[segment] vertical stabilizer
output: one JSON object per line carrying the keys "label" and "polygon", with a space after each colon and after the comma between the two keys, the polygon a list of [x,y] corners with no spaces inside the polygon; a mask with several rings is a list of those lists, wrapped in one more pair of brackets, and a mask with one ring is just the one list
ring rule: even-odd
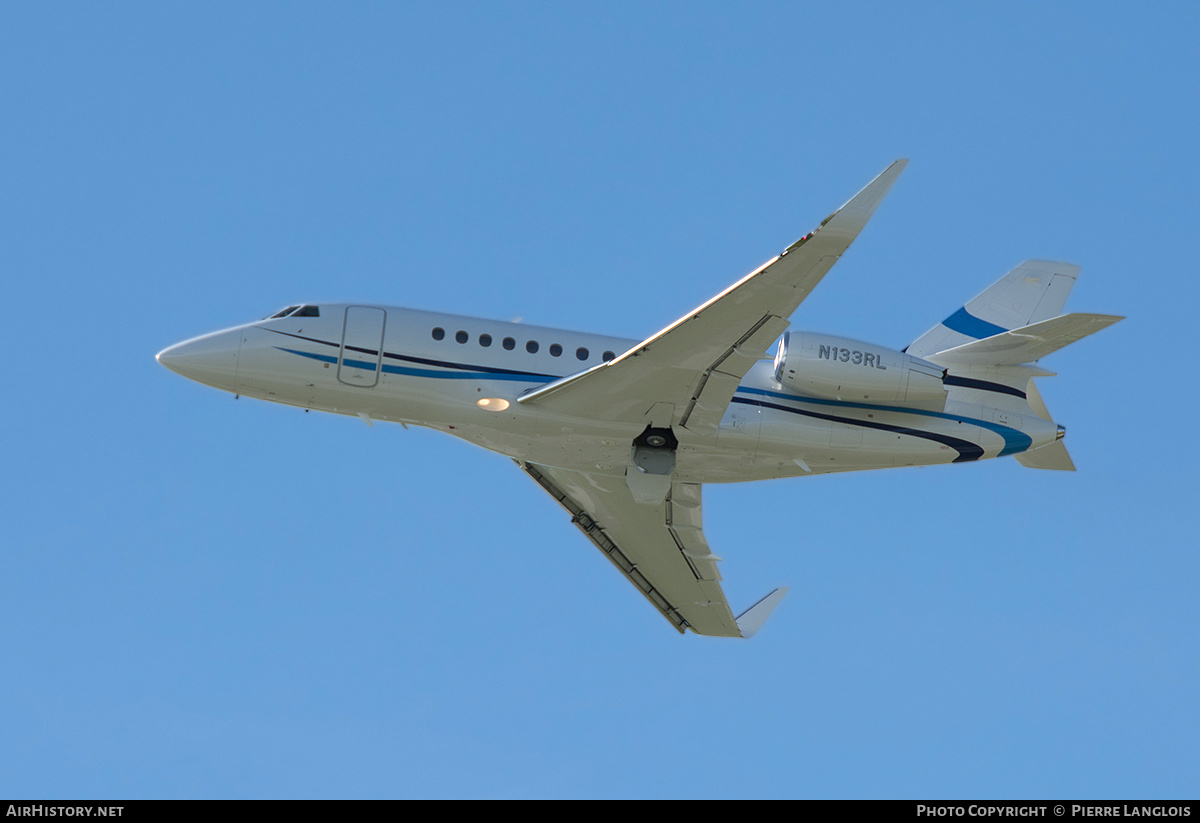
{"label": "vertical stabilizer", "polygon": [[1027,260],[911,344],[905,351],[915,356],[923,357],[1024,326],[1053,318],[1059,314],[1080,270],[1078,266],[1066,263]]}
{"label": "vertical stabilizer", "polygon": [[1065,471],[1075,471],[1075,467],[1062,441],[1057,439],[1055,442],[1032,451],[1016,454],[1016,460],[1022,465],[1030,468]]}
{"label": "vertical stabilizer", "polygon": [[[1068,453],[1062,439],[1065,430],[1059,427],[1059,438],[1053,443],[1038,449],[1017,455],[1016,458],[1020,464],[1030,468],[1066,471],[1075,471],[1075,466]],[[1030,409],[1041,418],[1049,422],[1053,422],[1049,412],[1036,387],[1032,377],[1028,382],[1026,390],[1027,399]]]}
{"label": "vertical stabilizer", "polygon": [[1040,395],[1032,378],[1030,378],[1026,387],[1026,396],[1028,404],[1037,416],[1049,422],[1054,422],[1046,406]]}

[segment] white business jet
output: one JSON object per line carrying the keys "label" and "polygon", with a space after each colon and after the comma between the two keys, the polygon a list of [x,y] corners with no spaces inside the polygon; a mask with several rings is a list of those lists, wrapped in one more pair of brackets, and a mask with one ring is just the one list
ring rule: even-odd
{"label": "white business jet", "polygon": [[[757,630],[787,591],[779,588],[735,618],[721,590],[717,561],[701,529],[701,485],[880,468],[966,462],[1009,455],[1032,468],[1073,470],[1073,464],[1031,378],[1052,375],[1034,362],[1123,318],[1096,314],[1059,314],[1080,269],[1072,264],[1026,261],[902,351],[830,335],[787,330],[789,317],[858,235],[906,164],[902,159],[888,168],[842,208],[770,261],[666,328],[641,341],[385,306],[330,304],[291,306],[264,320],[189,340],[158,353],[158,362],[184,376],[233,393],[310,409],[439,429],[510,457],[568,512],[576,525],[679,632],[746,638]],[[783,335],[772,360],[766,352]]]}

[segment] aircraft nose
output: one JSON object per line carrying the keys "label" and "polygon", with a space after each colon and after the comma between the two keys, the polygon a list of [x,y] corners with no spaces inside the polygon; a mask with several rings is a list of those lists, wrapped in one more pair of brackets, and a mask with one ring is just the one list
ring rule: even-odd
{"label": "aircraft nose", "polygon": [[216,387],[233,390],[237,374],[238,357],[242,335],[239,328],[206,335],[182,342],[167,348],[156,355],[157,361],[167,368],[187,378]]}

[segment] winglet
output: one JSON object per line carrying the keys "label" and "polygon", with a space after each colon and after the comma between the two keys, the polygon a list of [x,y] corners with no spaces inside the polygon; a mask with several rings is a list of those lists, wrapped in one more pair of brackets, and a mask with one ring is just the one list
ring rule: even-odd
{"label": "winglet", "polygon": [[822,232],[829,236],[840,235],[847,238],[847,245],[860,233],[901,173],[908,163],[908,159],[900,159],[893,163],[839,209],[824,220],[816,230],[790,246],[784,253],[790,252],[802,245],[817,233]]}
{"label": "winglet", "polygon": [[749,638],[757,632],[789,590],[788,587],[781,587],[774,590],[736,619],[737,626],[743,637]]}

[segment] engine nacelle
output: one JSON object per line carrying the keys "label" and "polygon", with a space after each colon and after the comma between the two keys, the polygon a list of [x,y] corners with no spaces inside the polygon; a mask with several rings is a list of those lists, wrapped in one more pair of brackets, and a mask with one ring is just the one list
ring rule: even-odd
{"label": "engine nacelle", "polygon": [[781,341],[775,361],[775,378],[785,387],[796,392],[816,397],[883,405],[894,405],[941,411],[945,407],[946,391],[943,385],[945,369],[932,363],[904,353],[846,338],[803,332],[786,332]]}

